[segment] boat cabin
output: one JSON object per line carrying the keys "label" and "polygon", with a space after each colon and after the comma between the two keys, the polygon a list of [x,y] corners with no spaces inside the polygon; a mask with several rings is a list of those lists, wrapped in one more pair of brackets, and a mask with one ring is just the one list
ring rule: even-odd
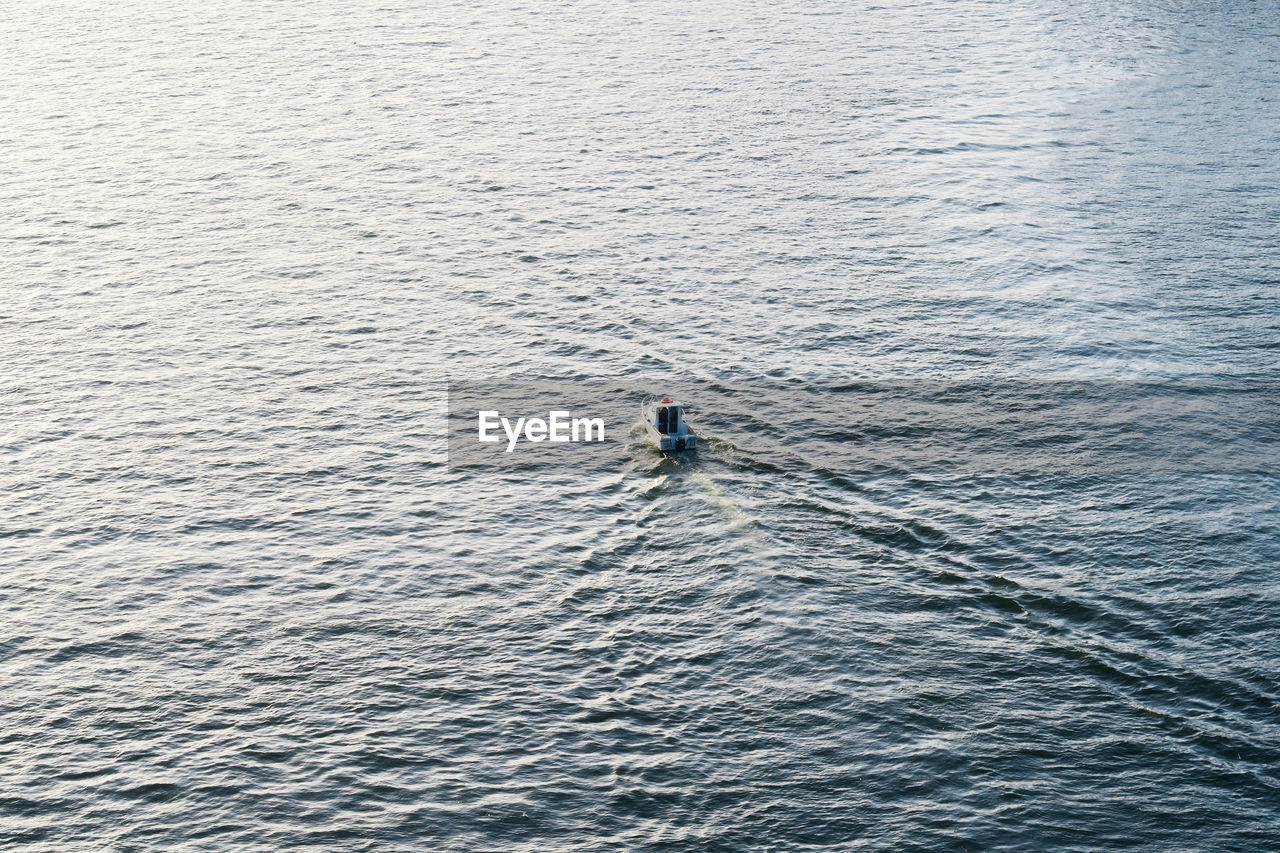
{"label": "boat cabin", "polygon": [[669,400],[658,406],[656,416],[656,428],[659,433],[669,435],[679,434],[679,427],[682,420],[682,408],[677,404],[673,404]]}

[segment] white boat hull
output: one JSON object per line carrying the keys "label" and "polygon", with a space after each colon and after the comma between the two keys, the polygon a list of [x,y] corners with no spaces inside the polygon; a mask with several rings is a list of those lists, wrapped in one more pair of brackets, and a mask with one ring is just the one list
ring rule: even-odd
{"label": "white boat hull", "polygon": [[648,431],[652,440],[656,443],[659,449],[665,452],[677,452],[696,449],[697,435],[690,433],[683,436],[662,435],[651,429]]}
{"label": "white boat hull", "polygon": [[684,417],[683,407],[669,397],[658,402],[647,403],[642,409],[649,438],[662,452],[673,453],[697,449],[697,436],[689,429]]}

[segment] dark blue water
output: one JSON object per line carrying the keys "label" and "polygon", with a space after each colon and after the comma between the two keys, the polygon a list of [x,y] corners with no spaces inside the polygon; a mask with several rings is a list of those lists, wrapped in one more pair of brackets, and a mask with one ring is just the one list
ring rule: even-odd
{"label": "dark blue water", "polygon": [[[3,15],[0,73],[0,448],[0,843],[13,850],[599,850],[1016,849],[1273,850],[1280,847],[1280,486],[1267,458],[1269,396],[1243,421],[1200,410],[1196,445],[1220,461],[1247,442],[1250,465],[1165,464],[1158,426],[1143,421],[1139,465],[1016,465],[995,448],[1031,440],[1018,419],[979,423],[986,446],[910,417],[911,396],[843,406],[856,384],[976,383],[997,407],[1070,381],[1106,431],[1116,414],[1147,406],[1177,434],[1187,424],[1140,389],[1273,380],[1280,341],[1280,10],[1274,2],[1060,2],[369,4],[356,0],[308,5],[15,3]],[[661,458],[634,428],[604,452],[566,463],[477,470],[448,462],[445,389],[470,381],[603,380],[624,389],[683,387],[704,438],[696,457]],[[768,418],[749,395],[770,387],[820,391],[826,419],[772,396]]]}

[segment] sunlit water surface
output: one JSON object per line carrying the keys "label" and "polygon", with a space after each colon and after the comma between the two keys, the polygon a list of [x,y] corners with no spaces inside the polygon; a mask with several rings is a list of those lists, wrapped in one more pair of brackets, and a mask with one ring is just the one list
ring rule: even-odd
{"label": "sunlit water surface", "polygon": [[1276,231],[1280,212],[1280,15],[1274,2],[837,2],[431,3],[18,3],[0,19],[0,439],[0,841],[7,849],[334,850],[1278,849],[1280,817],[1280,491],[1273,476],[940,476],[848,470],[759,424],[730,422],[692,459],[662,460],[636,437],[625,461],[483,477],[447,466],[442,419],[449,378],[623,377],[661,392],[666,381],[836,383],[861,378],[1164,380],[1272,376],[1280,340]]}

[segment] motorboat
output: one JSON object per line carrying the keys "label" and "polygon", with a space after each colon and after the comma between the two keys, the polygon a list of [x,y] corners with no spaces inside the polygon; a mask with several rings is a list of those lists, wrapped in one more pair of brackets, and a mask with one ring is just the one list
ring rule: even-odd
{"label": "motorboat", "polygon": [[670,397],[648,400],[642,408],[646,426],[646,432],[661,451],[668,452],[676,452],[696,449],[697,437],[689,428],[685,418],[682,405]]}

